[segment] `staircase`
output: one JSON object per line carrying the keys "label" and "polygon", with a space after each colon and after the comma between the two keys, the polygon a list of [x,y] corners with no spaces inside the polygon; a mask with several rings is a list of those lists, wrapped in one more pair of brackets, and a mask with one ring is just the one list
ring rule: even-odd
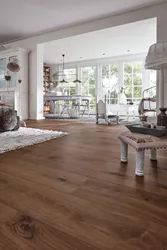
{"label": "staircase", "polygon": [[152,86],[154,87],[151,87],[143,91],[143,97],[140,102],[138,109],[139,115],[144,115],[149,112],[153,112],[155,115],[156,109],[156,86]]}

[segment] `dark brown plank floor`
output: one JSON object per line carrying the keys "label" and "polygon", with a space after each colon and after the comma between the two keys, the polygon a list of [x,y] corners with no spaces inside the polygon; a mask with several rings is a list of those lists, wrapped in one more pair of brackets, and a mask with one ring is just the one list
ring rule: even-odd
{"label": "dark brown plank floor", "polygon": [[135,168],[135,152],[131,148],[129,152],[129,162],[127,166],[119,162],[119,142],[116,137],[124,128],[120,126],[101,126],[59,121],[45,120],[47,121],[29,121],[27,126],[32,127],[65,131],[69,132],[68,136],[0,155],[0,249],[5,250],[117,250],[135,250],[139,249],[146,250],[163,250],[167,248],[167,151],[158,152],[159,159],[157,165],[150,163],[148,152],[146,155],[145,178],[136,178],[134,174]]}

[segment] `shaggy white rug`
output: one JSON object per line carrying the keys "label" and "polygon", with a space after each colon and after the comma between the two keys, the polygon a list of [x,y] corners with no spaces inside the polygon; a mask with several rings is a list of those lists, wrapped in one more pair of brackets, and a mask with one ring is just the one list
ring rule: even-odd
{"label": "shaggy white rug", "polygon": [[60,137],[67,135],[67,133],[49,130],[43,130],[31,128],[22,128],[22,127],[17,131],[12,131],[8,132],[0,133],[0,153],[3,153],[9,151],[14,150],[25,147],[25,146],[32,145],[40,143]]}

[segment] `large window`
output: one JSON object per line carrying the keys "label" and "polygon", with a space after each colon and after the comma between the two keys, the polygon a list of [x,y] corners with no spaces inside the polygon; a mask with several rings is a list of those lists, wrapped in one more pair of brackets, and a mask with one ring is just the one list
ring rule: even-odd
{"label": "large window", "polygon": [[143,79],[142,75],[143,71],[143,63],[139,61],[136,62],[124,63],[124,91],[127,98],[127,102],[130,103],[137,103],[141,100],[142,96],[142,85]]}
{"label": "large window", "polygon": [[75,95],[76,93],[76,83],[72,82],[75,80],[76,80],[76,69],[74,68],[70,69],[65,69],[64,72],[65,80],[69,83],[66,83],[64,84],[67,91],[67,95]]}
{"label": "large window", "polygon": [[118,64],[107,64],[102,66],[102,88],[103,98],[107,95],[111,101],[112,104],[118,103]]}
{"label": "large window", "polygon": [[91,100],[90,105],[91,109],[93,109],[95,108],[96,98],[96,67],[94,66],[90,66],[88,67],[82,67],[81,70],[82,91],[82,95],[89,95],[91,96]]}

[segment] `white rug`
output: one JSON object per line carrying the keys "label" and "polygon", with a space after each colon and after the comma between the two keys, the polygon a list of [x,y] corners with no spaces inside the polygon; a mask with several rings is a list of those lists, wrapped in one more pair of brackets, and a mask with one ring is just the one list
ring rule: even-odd
{"label": "white rug", "polygon": [[26,146],[32,145],[40,143],[60,137],[67,135],[67,133],[49,130],[43,130],[31,128],[21,128],[17,131],[12,131],[8,132],[0,133],[0,153],[3,153],[9,151],[14,150],[25,147]]}

